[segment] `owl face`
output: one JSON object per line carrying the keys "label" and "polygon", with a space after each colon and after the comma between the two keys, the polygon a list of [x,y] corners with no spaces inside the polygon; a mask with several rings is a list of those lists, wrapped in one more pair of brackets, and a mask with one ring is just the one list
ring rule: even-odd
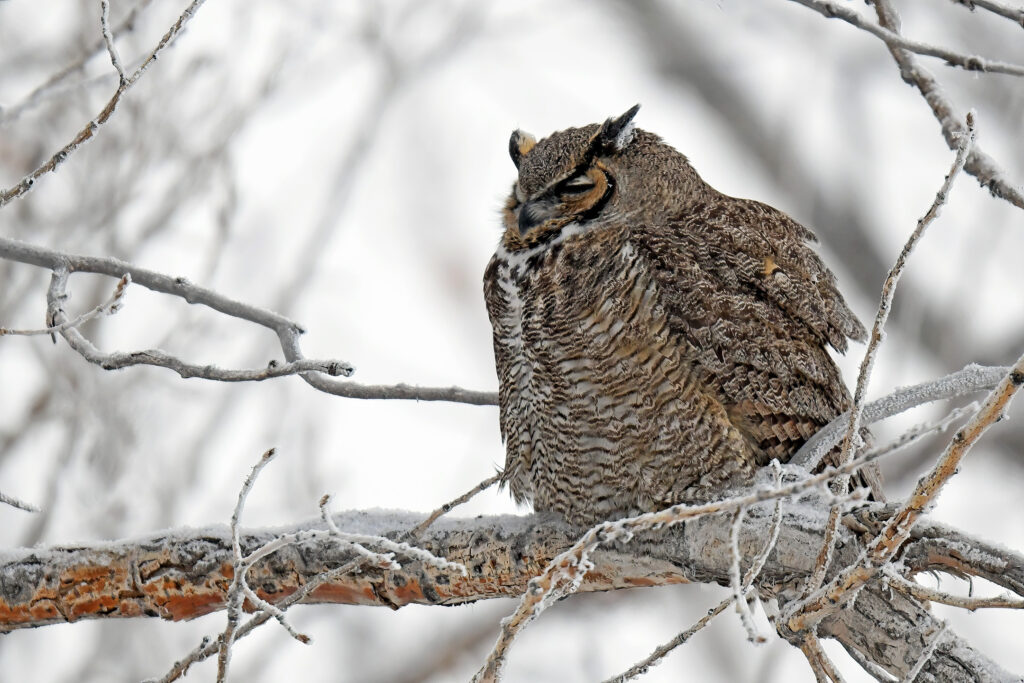
{"label": "owl face", "polygon": [[638,104],[616,119],[609,119],[600,126],[596,124],[557,132],[539,142],[532,136],[519,130],[513,131],[509,144],[510,155],[520,173],[503,213],[505,228],[503,243],[507,251],[527,249],[543,243],[560,233],[562,228],[571,223],[582,224],[597,217],[616,191],[616,180],[605,160],[628,147],[633,135],[633,119],[639,108]]}

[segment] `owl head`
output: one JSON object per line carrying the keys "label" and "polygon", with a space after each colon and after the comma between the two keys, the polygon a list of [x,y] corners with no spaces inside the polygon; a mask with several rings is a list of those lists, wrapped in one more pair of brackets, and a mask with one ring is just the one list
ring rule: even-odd
{"label": "owl head", "polygon": [[620,116],[607,119],[604,123],[559,131],[538,142],[533,136],[520,130],[513,131],[509,144],[509,153],[519,173],[503,213],[505,228],[502,244],[510,251],[530,248],[549,240],[569,224],[583,224],[626,215],[641,220],[650,220],[653,213],[668,213],[680,198],[702,183],[684,156],[652,134],[635,128],[633,120],[640,107],[636,105]]}

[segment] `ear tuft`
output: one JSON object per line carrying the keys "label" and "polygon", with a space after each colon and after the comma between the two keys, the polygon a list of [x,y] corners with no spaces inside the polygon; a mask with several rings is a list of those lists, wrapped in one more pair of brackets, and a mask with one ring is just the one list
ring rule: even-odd
{"label": "ear tuft", "polygon": [[509,143],[509,153],[516,167],[519,168],[522,158],[528,154],[536,144],[536,139],[528,133],[517,129],[512,133]]}
{"label": "ear tuft", "polygon": [[598,137],[602,146],[606,149],[617,152],[621,151],[627,147],[632,140],[635,126],[633,120],[640,107],[638,103],[616,119],[608,118],[602,126]]}

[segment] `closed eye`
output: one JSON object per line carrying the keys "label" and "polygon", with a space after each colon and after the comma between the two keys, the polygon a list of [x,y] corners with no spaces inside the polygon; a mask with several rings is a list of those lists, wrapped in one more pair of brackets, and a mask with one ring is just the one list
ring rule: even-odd
{"label": "closed eye", "polygon": [[585,175],[581,175],[570,179],[559,185],[558,190],[559,194],[566,195],[577,195],[584,194],[592,190],[595,186],[594,181],[589,177]]}

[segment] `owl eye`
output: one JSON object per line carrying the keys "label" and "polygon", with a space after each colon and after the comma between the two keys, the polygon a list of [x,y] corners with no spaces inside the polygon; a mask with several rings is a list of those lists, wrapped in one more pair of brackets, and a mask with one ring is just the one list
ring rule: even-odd
{"label": "owl eye", "polygon": [[595,186],[595,182],[588,176],[584,175],[580,175],[569,179],[561,184],[558,189],[559,194],[572,196],[584,194],[592,190]]}

